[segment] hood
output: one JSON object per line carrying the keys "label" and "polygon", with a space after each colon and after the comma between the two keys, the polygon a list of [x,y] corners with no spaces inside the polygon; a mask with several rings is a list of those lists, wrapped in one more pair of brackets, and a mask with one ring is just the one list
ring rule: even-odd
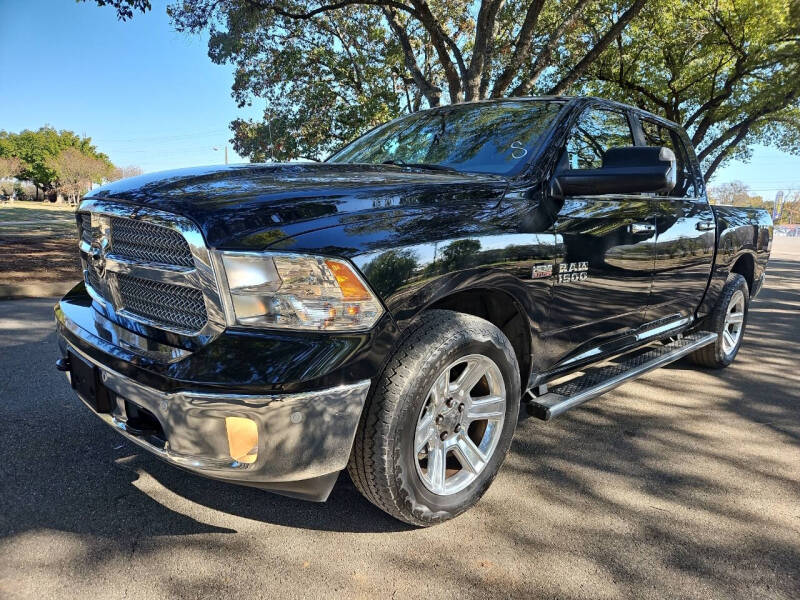
{"label": "hood", "polygon": [[386,215],[387,211],[408,216],[408,212],[445,211],[455,220],[474,218],[464,207],[475,202],[485,205],[501,198],[507,186],[507,179],[496,176],[388,165],[303,163],[299,164],[253,164],[192,168],[145,175],[114,182],[90,192],[86,199],[111,199],[170,212],[190,218],[201,228],[209,246],[217,248],[257,250],[306,232],[366,221]]}

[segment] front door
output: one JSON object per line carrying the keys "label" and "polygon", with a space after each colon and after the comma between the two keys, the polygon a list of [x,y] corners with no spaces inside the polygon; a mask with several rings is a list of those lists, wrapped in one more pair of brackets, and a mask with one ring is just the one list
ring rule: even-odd
{"label": "front door", "polygon": [[[555,224],[557,268],[550,315],[548,335],[561,362],[565,359],[574,361],[598,353],[597,346],[621,336],[642,325],[649,296],[654,262],[655,222],[649,196],[641,194],[566,197]],[[603,155],[608,148],[635,145],[627,112],[591,107],[582,114],[570,135],[559,169],[592,169],[601,167]]]}
{"label": "front door", "polygon": [[713,213],[703,192],[696,159],[688,151],[691,146],[678,131],[666,125],[643,117],[640,121],[645,144],[649,146],[665,146],[671,148],[676,156],[677,176],[676,186],[669,195],[651,197],[651,201],[656,219],[657,236],[656,241],[654,277],[650,300],[645,316],[646,322],[662,320],[678,321],[691,317],[699,305],[707,286],[712,267],[715,247],[715,221]]}

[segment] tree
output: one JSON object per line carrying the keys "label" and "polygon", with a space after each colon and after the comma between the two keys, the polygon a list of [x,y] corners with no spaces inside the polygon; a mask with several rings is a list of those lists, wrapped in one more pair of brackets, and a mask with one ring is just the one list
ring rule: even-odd
{"label": "tree", "polygon": [[740,181],[733,181],[715,186],[709,187],[708,192],[709,200],[714,204],[744,207],[764,207],[768,205],[771,210],[773,202],[765,203],[761,196],[751,196],[749,186]]}
{"label": "tree", "polygon": [[36,131],[25,130],[17,134],[0,131],[0,158],[17,158],[21,163],[21,169],[16,178],[34,183],[37,195],[40,188],[46,192],[54,189],[58,176],[51,160],[68,148],[72,148],[85,155],[111,165],[107,156],[97,150],[88,137],[81,137],[71,131],[66,130],[56,131],[53,127],[45,126]]}
{"label": "tree", "polygon": [[783,200],[778,206],[776,211],[773,212],[776,225],[793,224],[800,222],[800,191],[789,191],[784,194]]}
{"label": "tree", "polygon": [[364,266],[364,272],[371,284],[378,293],[385,296],[392,293],[409,280],[418,265],[418,258],[412,251],[404,250],[402,251],[390,251],[383,253]]}
{"label": "tree", "polygon": [[108,177],[109,181],[115,181],[126,178],[138,176],[143,174],[142,168],[137,166],[130,165],[126,167],[115,167],[113,169]]}
{"label": "tree", "polygon": [[793,0],[660,0],[648,3],[638,18],[589,71],[589,76],[596,79],[587,86],[600,94],[636,104],[684,125],[688,130],[704,167],[707,181],[728,159],[748,159],[753,143],[773,144],[797,154],[800,150],[800,2]]}
{"label": "tree", "polygon": [[[469,2],[447,0],[183,0],[167,7],[176,29],[190,33],[209,32],[209,56],[215,63],[235,65],[233,96],[241,106],[263,101],[266,106],[262,121],[236,119],[232,124],[234,149],[254,159],[320,158],[370,127],[402,113],[431,106],[485,98],[542,94],[593,93],[634,103],[687,126],[709,179],[726,160],[748,157],[753,143],[765,143],[800,153],[800,0],[476,0]],[[96,0],[123,10],[146,10],[141,0]]]}
{"label": "tree", "polygon": [[[189,0],[171,5],[168,10],[177,29],[188,32],[210,31],[209,55],[215,63],[232,63],[236,68],[232,94],[241,106],[263,99],[267,104],[263,121],[234,120],[234,148],[241,154],[257,158],[321,157],[371,126],[408,111],[431,106],[542,90],[558,95],[574,84],[643,7],[647,0],[508,0],[487,0],[469,3],[448,0],[432,3],[422,0],[347,0],[311,3],[288,0]],[[586,32],[576,26],[587,9],[613,11],[615,16],[604,31]],[[560,50],[569,42],[573,52],[567,55]]]}
{"label": "tree", "polygon": [[56,189],[67,197],[70,203],[76,204],[80,198],[90,187],[92,182],[99,183],[110,176],[113,171],[113,167],[110,162],[100,157],[92,156],[83,152],[77,148],[70,147],[63,150],[57,155],[48,159],[47,166],[56,174],[57,182]]}
{"label": "tree", "polygon": [[14,178],[18,176],[22,169],[22,164],[21,160],[15,157],[10,156],[8,157],[0,157],[0,179]]}

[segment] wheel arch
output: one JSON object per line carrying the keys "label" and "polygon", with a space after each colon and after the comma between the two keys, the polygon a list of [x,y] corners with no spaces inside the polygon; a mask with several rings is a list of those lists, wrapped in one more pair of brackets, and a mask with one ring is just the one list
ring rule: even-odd
{"label": "wheel arch", "polygon": [[746,280],[748,287],[748,292],[751,297],[754,289],[755,265],[755,256],[749,252],[744,252],[738,257],[734,261],[730,269],[730,273],[736,273],[742,275]]}
{"label": "wheel arch", "polygon": [[486,320],[500,329],[508,339],[514,350],[520,370],[520,380],[524,388],[531,371],[531,332],[526,312],[513,296],[505,291],[478,287],[457,291],[440,298],[428,305],[420,314],[426,310],[441,309],[469,314]]}

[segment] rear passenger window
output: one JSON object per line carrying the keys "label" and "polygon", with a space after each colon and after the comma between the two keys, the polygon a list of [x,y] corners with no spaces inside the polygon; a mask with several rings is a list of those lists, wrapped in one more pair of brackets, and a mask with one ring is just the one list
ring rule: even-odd
{"label": "rear passenger window", "polygon": [[599,109],[588,109],[581,116],[567,143],[567,156],[570,169],[594,169],[601,168],[603,156],[606,150],[613,147],[630,146],[634,145],[632,134],[626,115],[615,111]]}
{"label": "rear passenger window", "polygon": [[670,148],[676,156],[677,168],[677,182],[675,187],[669,195],[673,197],[692,197],[696,195],[694,179],[689,166],[688,157],[685,147],[677,133],[664,125],[651,121],[642,119],[641,123],[646,145],[651,146],[662,146]]}

